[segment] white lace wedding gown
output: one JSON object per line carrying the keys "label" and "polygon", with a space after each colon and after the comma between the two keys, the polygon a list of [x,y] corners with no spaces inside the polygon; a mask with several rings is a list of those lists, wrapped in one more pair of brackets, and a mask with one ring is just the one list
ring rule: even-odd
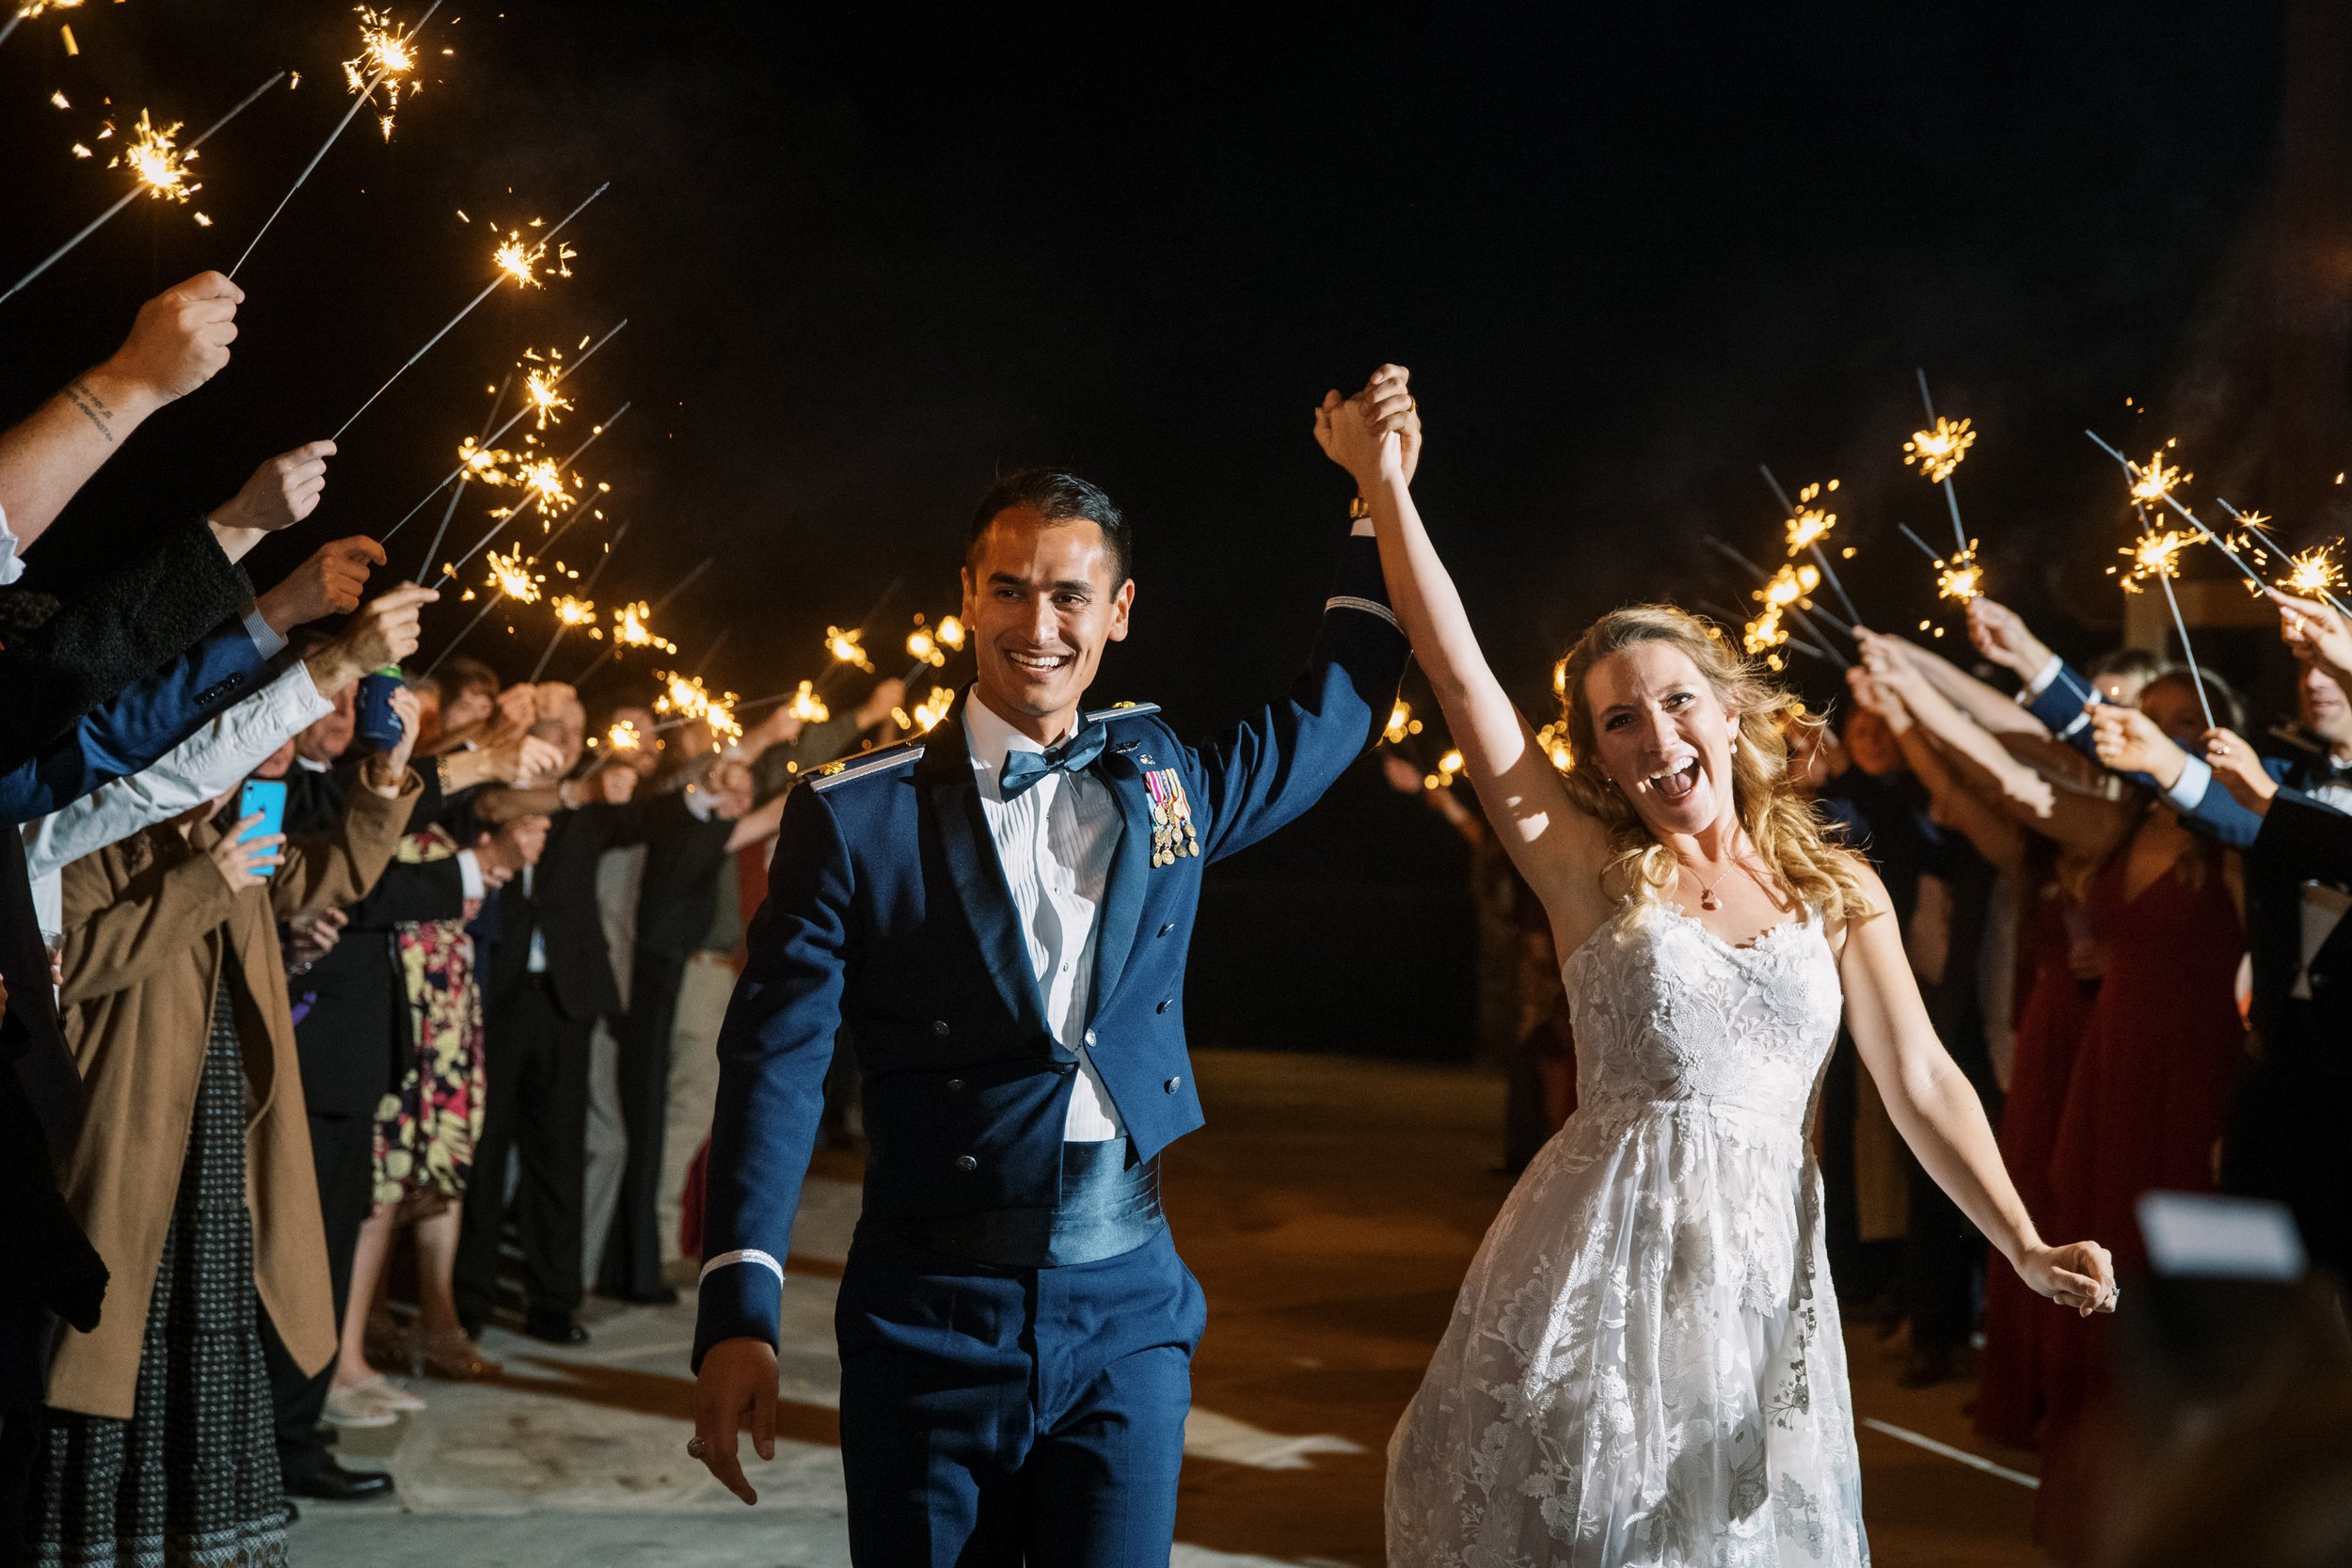
{"label": "white lace wedding gown", "polygon": [[1487,1233],[1461,1290],[1453,1321],[1391,1443],[1386,1528],[1391,1568],[1742,1568],[1867,1564],[1848,1375],[1823,1246],[1820,1178],[1804,1133],[1843,1003],[1835,959],[1819,920],[1777,926],[1749,947],[1734,948],[1669,905],[1630,902],[1565,962],[1579,1063],[1579,1110],[1534,1159]]}

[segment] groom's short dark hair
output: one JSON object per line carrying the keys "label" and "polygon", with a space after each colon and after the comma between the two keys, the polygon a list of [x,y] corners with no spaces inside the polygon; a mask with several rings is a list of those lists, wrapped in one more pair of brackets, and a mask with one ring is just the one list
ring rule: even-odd
{"label": "groom's short dark hair", "polygon": [[1120,511],[1101,489],[1079,476],[1059,469],[1026,468],[1000,478],[982,498],[974,512],[967,547],[967,561],[995,518],[1007,509],[1025,505],[1036,510],[1049,524],[1089,519],[1099,527],[1112,558],[1114,592],[1133,576],[1132,531]]}

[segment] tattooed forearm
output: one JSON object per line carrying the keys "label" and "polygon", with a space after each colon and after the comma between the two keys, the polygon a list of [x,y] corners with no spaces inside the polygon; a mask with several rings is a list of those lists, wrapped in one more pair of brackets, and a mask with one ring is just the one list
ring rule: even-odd
{"label": "tattooed forearm", "polygon": [[104,440],[113,445],[115,437],[110,428],[112,410],[79,379],[66,387],[62,395],[87,419]]}

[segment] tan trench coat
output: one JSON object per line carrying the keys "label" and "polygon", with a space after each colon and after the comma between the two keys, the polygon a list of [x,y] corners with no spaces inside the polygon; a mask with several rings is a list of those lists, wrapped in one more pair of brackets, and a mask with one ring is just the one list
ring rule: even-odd
{"label": "tan trench coat", "polygon": [[256,1290],[292,1357],[309,1373],[325,1366],[337,1347],[328,1270],[294,1037],[275,922],[357,900],[383,873],[421,788],[412,773],[395,800],[355,786],[341,832],[292,837],[268,885],[233,892],[208,855],[223,833],[207,819],[183,838],[175,825],[162,824],[77,861],[64,870],[64,1023],[86,1088],[87,1123],[64,1175],[66,1198],[112,1274],[97,1332],[65,1331],[52,1368],[48,1402],[60,1409],[119,1418],[132,1417],[147,1315],[180,1182],[224,958],[234,960],[236,1007],[249,1092],[246,1188],[254,1232]]}

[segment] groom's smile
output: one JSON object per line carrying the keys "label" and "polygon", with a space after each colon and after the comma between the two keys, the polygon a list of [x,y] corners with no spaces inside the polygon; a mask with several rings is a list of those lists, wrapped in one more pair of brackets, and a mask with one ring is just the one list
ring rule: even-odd
{"label": "groom's smile", "polygon": [[963,617],[974,633],[978,695],[993,710],[1041,743],[1058,740],[1073,727],[1079,704],[1094,678],[1104,644],[1126,637],[1133,581],[1119,579],[1118,556],[1096,523],[1085,517],[1048,522],[1034,507],[1018,503],[999,513],[976,543],[963,573]]}

